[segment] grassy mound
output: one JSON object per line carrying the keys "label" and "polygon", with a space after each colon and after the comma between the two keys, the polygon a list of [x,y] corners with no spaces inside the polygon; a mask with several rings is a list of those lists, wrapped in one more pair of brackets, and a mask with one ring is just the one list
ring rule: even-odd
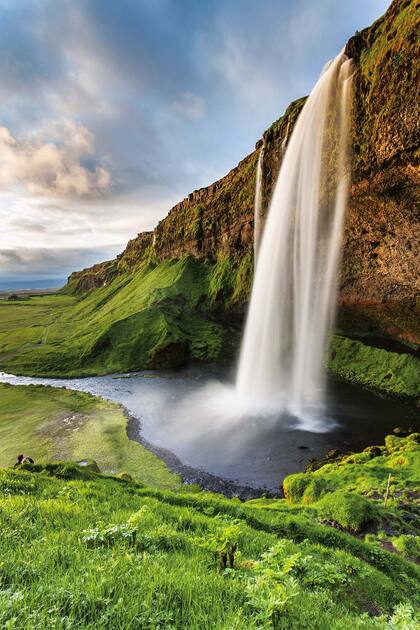
{"label": "grassy mound", "polygon": [[120,406],[85,393],[63,389],[31,385],[27,386],[19,386],[0,384],[0,467],[13,465],[19,453],[29,454],[36,462],[47,462],[53,460],[94,460],[102,472],[109,473],[126,472],[135,479],[149,485],[172,488],[180,484],[179,477],[171,473],[161,460],[138,443],[127,438],[127,420]]}
{"label": "grassy mound", "polygon": [[419,573],[415,565],[372,544],[319,524],[308,514],[295,512],[286,501],[265,501],[244,503],[203,492],[176,492],[152,490],[132,482],[99,475],[71,465],[57,464],[0,470],[0,554],[0,626],[7,628],[147,629],[168,628],[221,628],[345,629],[350,627],[372,629],[415,628],[416,583]]}
{"label": "grassy mound", "polygon": [[400,354],[368,346],[359,341],[353,340],[341,336],[337,336],[332,340],[328,365],[331,372],[336,376],[344,380],[372,390],[399,396],[420,396],[420,362],[416,357],[406,354]]}

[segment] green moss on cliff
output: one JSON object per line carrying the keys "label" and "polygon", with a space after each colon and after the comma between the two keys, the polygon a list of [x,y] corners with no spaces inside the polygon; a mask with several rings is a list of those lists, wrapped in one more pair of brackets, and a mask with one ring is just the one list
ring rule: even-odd
{"label": "green moss on cliff", "polygon": [[372,390],[399,396],[420,396],[420,361],[413,356],[391,352],[381,349],[368,346],[359,341],[352,340],[341,336],[336,336],[331,343],[328,366],[333,375],[342,379]]}
{"label": "green moss on cliff", "polygon": [[358,172],[369,173],[405,150],[410,151],[414,150],[418,113],[416,113],[417,91],[418,25],[420,17],[420,5],[412,0],[394,0],[385,15],[371,26],[352,38],[347,46],[347,52],[359,62],[355,88],[357,105],[354,112],[355,116],[353,127],[354,131],[355,167]]}

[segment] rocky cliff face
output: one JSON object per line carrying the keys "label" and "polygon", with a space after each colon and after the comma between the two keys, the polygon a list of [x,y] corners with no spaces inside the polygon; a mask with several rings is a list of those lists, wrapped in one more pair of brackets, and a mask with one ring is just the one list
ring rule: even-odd
{"label": "rocky cliff face", "polygon": [[[420,4],[412,0],[394,0],[386,14],[370,27],[350,38],[345,51],[355,62],[352,130],[353,142],[353,182],[344,235],[342,273],[339,301],[339,327],[358,331],[371,330],[382,332],[420,343],[419,306],[420,280],[418,194],[419,119],[417,90],[419,65],[419,51],[416,45],[416,29],[420,16]],[[263,210],[267,211],[284,150],[305,99],[291,103],[283,116],[266,131],[253,152],[223,178],[208,187],[195,191],[174,207],[152,232],[142,233],[129,242],[124,252],[116,259],[73,274],[69,278],[70,289],[82,291],[105,284],[118,275],[133,271],[145,260],[157,263],[169,258],[179,258],[186,254],[215,265],[216,291],[209,299],[219,303],[219,310],[242,310],[248,297],[252,276],[252,262],[255,177],[259,151],[264,144],[263,179]]]}

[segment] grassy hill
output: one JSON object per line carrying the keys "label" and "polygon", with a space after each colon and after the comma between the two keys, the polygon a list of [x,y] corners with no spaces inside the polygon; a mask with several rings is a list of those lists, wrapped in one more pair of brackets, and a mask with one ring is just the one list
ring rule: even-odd
{"label": "grassy hill", "polygon": [[189,358],[215,360],[232,354],[232,328],[211,320],[209,310],[201,304],[211,288],[211,266],[197,261],[190,256],[179,260],[169,260],[157,265],[143,264],[136,273],[120,276],[109,284],[82,295],[62,295],[39,297],[14,302],[0,301],[0,364],[3,369],[22,374],[66,375],[99,374],[153,367],[173,367],[184,363]]}
{"label": "grassy hill", "polygon": [[[280,628],[285,629],[416,629],[414,611],[418,598],[419,569],[401,555],[387,551],[375,535],[366,540],[322,523],[326,515],[337,520],[343,509],[335,494],[328,510],[318,502],[318,509],[288,500],[256,500],[245,503],[204,492],[166,491],[80,469],[71,463],[0,470],[0,585],[0,626],[9,629],[81,628],[86,629],[204,629]],[[412,554],[414,537],[402,531],[411,531],[401,511],[396,548]],[[386,511],[379,506],[382,502],[366,499],[383,524],[399,511],[399,499],[395,495]],[[401,440],[400,458],[418,446],[414,440]],[[293,491],[291,500],[301,499]]]}

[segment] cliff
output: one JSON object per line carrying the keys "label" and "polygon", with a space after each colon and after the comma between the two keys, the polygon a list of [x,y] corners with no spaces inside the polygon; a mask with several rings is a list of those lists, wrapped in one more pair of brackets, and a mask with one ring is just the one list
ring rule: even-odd
{"label": "cliff", "polygon": [[[232,362],[236,354],[253,275],[254,193],[257,162],[263,145],[263,214],[266,215],[283,153],[305,98],[294,101],[257,143],[255,150],[218,182],[194,192],[177,204],[153,231],[142,233],[130,241],[124,251],[115,259],[72,274],[61,294],[15,303],[6,301],[0,302],[0,370],[16,374],[70,376],[112,373],[183,365],[190,360]],[[415,343],[420,342],[419,283],[419,224],[416,203],[418,196],[419,119],[417,98],[418,52],[414,38],[420,5],[402,0],[395,0],[382,18],[347,42],[346,51],[354,60],[354,104],[351,123],[353,152],[352,186],[344,233],[337,333],[330,346],[329,369],[336,377],[391,395],[414,397],[419,395],[419,361]]]}
{"label": "cliff", "polygon": [[[345,50],[355,63],[352,131],[353,159],[353,182],[344,235],[342,273],[339,300],[339,327],[359,331],[373,330],[414,342],[420,342],[419,316],[419,254],[415,244],[420,232],[417,209],[419,174],[418,166],[419,120],[417,91],[418,67],[418,49],[415,38],[415,29],[420,15],[418,3],[410,0],[395,0],[381,19],[349,40]],[[77,292],[104,285],[118,275],[134,271],[145,260],[158,262],[187,254],[222,267],[220,285],[221,297],[221,310],[242,313],[249,296],[252,274],[255,173],[259,150],[264,144],[263,177],[263,212],[266,213],[286,144],[304,102],[304,98],[291,104],[283,116],[267,130],[252,152],[223,178],[207,187],[195,191],[175,206],[153,231],[139,234],[117,259],[71,274],[68,287]]]}

